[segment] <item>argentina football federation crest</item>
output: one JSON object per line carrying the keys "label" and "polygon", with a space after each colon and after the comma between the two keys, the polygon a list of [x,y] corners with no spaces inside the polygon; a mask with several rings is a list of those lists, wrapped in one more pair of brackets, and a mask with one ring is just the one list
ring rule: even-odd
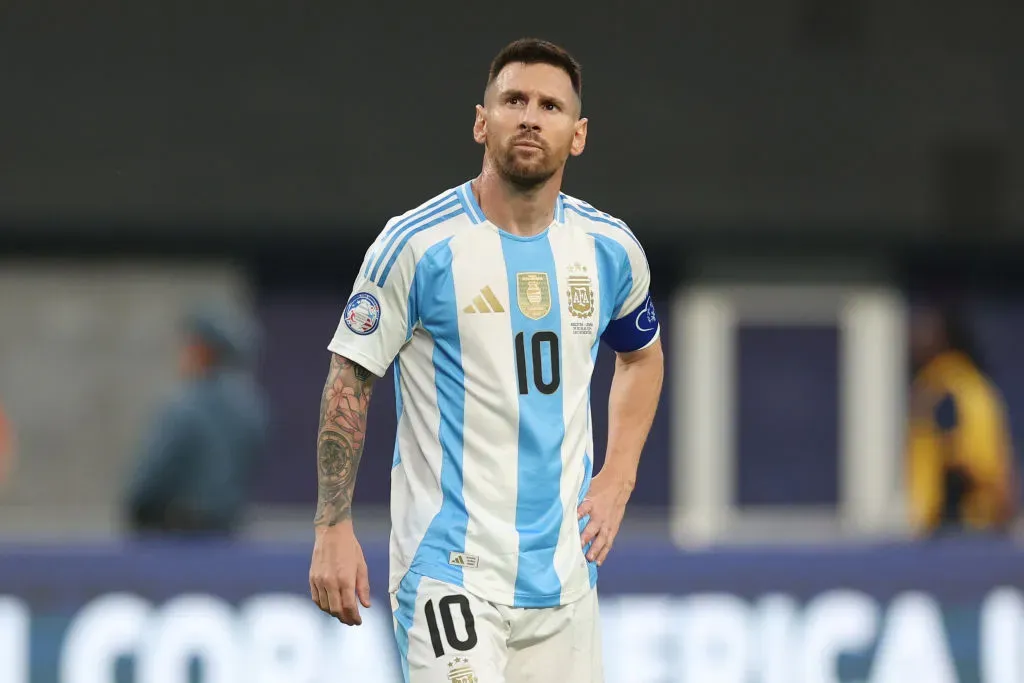
{"label": "argentina football federation crest", "polygon": [[547,273],[539,272],[522,272],[517,274],[517,298],[520,311],[528,318],[535,320],[543,319],[551,311],[551,292]]}
{"label": "argentina football federation crest", "polygon": [[586,266],[576,263],[569,267],[569,274],[567,282],[566,298],[569,312],[572,318],[571,325],[574,334],[583,335],[589,335],[593,333],[594,324],[592,319],[595,309],[593,283]]}

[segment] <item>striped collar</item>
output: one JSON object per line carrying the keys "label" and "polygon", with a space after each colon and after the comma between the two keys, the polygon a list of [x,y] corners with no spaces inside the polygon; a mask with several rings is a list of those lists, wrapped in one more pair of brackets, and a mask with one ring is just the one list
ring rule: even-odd
{"label": "striped collar", "polygon": [[[473,224],[479,224],[487,221],[486,217],[476,198],[472,188],[472,179],[457,187],[456,192],[465,209],[467,215]],[[554,215],[554,222],[560,224],[565,224],[565,207],[562,193],[559,193],[556,201],[556,205]]]}

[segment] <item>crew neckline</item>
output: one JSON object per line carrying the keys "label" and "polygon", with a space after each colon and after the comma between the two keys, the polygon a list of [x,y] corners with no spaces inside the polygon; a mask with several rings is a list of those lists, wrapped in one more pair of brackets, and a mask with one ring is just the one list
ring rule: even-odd
{"label": "crew neckline", "polygon": [[557,198],[553,221],[546,228],[536,235],[524,236],[511,233],[490,222],[486,217],[476,198],[472,188],[472,178],[464,183],[457,189],[457,193],[464,206],[467,215],[474,225],[484,224],[498,233],[502,238],[506,238],[514,241],[529,242],[546,238],[552,226],[565,223],[564,195],[560,192]]}

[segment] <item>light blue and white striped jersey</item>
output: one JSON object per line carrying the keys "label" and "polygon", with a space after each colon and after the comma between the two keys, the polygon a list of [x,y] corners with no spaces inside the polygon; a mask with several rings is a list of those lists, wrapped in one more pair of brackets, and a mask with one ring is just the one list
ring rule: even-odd
{"label": "light blue and white striped jersey", "polygon": [[596,566],[587,562],[579,542],[582,527],[576,512],[591,481],[593,454],[590,408],[590,380],[601,339],[618,351],[634,351],[653,343],[661,331],[648,292],[650,277],[646,257],[634,234],[622,222],[564,194],[559,196],[553,223],[541,235],[525,238],[506,233],[487,221],[467,182],[392,220],[369,249],[329,349],[382,376],[394,360],[398,419],[392,477],[390,590],[395,592],[408,572],[455,584],[487,601],[519,607],[543,607],[569,603],[583,596],[596,583]]}

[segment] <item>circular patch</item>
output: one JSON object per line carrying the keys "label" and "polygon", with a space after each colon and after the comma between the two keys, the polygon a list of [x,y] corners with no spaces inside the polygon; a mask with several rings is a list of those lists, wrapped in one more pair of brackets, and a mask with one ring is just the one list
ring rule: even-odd
{"label": "circular patch", "polygon": [[343,317],[346,325],[350,330],[359,335],[367,335],[372,333],[377,329],[381,314],[381,310],[377,299],[369,293],[361,292],[352,296],[345,309]]}

